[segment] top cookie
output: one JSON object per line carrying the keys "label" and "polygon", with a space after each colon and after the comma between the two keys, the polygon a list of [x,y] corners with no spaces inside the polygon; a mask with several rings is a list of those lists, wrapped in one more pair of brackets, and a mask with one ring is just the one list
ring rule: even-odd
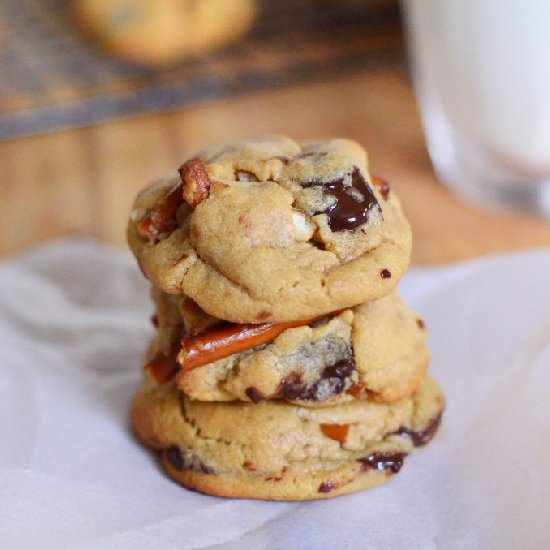
{"label": "top cookie", "polygon": [[151,185],[138,195],[131,213],[128,231],[129,244],[145,275],[164,292],[189,295],[203,310],[216,317],[238,323],[279,322],[310,318],[380,298],[393,290],[408,266],[411,248],[411,230],[395,194],[384,181],[368,176],[366,152],[355,142],[340,139],[299,144],[285,137],[269,137],[258,141],[213,147],[200,153],[180,168],[181,179],[168,178]]}

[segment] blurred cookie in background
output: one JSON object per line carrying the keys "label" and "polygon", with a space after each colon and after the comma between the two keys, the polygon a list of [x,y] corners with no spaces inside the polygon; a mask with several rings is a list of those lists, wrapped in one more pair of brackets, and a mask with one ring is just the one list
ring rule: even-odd
{"label": "blurred cookie in background", "polygon": [[234,40],[249,30],[257,12],[257,0],[73,0],[73,12],[78,23],[85,32],[92,37],[101,48],[113,54],[141,64],[150,65],[167,65],[188,57],[206,52]]}

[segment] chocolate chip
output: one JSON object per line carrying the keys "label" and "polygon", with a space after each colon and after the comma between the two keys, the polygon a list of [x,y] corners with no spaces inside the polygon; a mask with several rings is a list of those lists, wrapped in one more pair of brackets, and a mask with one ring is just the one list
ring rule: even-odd
{"label": "chocolate chip", "polygon": [[166,458],[171,465],[178,470],[184,470],[184,461],[180,450],[177,446],[173,446],[168,448],[164,452]]}
{"label": "chocolate chip", "polygon": [[423,319],[419,318],[417,318],[416,321],[418,327],[423,330],[426,328],[426,325]]}
{"label": "chocolate chip", "polygon": [[345,378],[351,375],[354,369],[355,369],[355,365],[353,356],[349,357],[341,360],[334,364],[335,365],[325,367],[322,372],[322,378],[330,378],[335,377],[341,379]]}
{"label": "chocolate chip", "polygon": [[155,328],[158,328],[159,325],[158,316],[157,314],[153,314],[150,319],[152,324]]}
{"label": "chocolate chip", "polygon": [[308,242],[316,248],[320,250],[325,251],[327,250],[326,244],[320,241],[317,241],[313,239]]}
{"label": "chocolate chip", "polygon": [[291,400],[307,399],[311,397],[307,391],[307,387],[302,381],[302,373],[292,373],[286,377],[279,392],[281,396]]}
{"label": "chocolate chip", "polygon": [[257,404],[265,399],[264,395],[256,388],[251,386],[252,387],[248,387],[245,391],[245,393],[251,400],[251,401]]}
{"label": "chocolate chip", "polygon": [[331,231],[347,231],[352,230],[368,222],[371,210],[377,210],[381,213],[381,208],[372,190],[358,168],[354,168],[351,174],[351,185],[345,185],[346,177],[326,182],[304,182],[300,185],[304,187],[322,186],[323,192],[336,198],[336,202],[324,211],[313,212],[316,214],[323,213],[327,215]]}
{"label": "chocolate chip", "polygon": [[164,450],[165,457],[172,466],[178,470],[190,470],[199,471],[208,474],[213,473],[212,469],[201,462],[198,458],[191,455],[186,455],[178,446],[172,446]]}
{"label": "chocolate chip", "polygon": [[343,392],[346,384],[346,380],[353,372],[355,368],[354,356],[350,352],[349,356],[323,368],[320,377],[314,384],[308,385],[303,382],[303,375],[299,372],[295,372],[286,377],[277,394],[289,400],[314,401],[318,401],[322,395],[326,399],[326,392],[327,385],[330,394],[337,395]]}
{"label": "chocolate chip", "polygon": [[387,269],[383,269],[382,271],[381,269],[380,276],[384,279],[388,279],[392,277],[391,272]]}
{"label": "chocolate chip", "polygon": [[378,452],[358,460],[361,464],[361,468],[363,471],[376,470],[385,472],[398,473],[402,466],[407,453],[401,452]]}
{"label": "chocolate chip", "polygon": [[414,446],[422,446],[427,444],[434,436],[440,425],[442,417],[442,413],[439,413],[435,418],[431,420],[424,430],[418,431],[409,430],[411,429],[404,427],[402,427],[395,432],[393,432],[397,435],[405,436],[410,438]]}
{"label": "chocolate chip", "polygon": [[330,481],[323,482],[319,485],[318,492],[323,493],[328,493],[332,491],[335,487],[333,483],[329,480]]}

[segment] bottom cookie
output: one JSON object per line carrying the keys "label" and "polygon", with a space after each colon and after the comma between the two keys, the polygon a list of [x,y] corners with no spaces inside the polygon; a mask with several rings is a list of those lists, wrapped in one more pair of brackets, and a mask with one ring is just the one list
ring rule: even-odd
{"label": "bottom cookie", "polygon": [[234,402],[226,403],[208,403],[191,401],[172,384],[160,386],[149,380],[139,389],[132,406],[132,423],[139,438],[148,446],[161,451],[163,465],[170,476],[184,486],[207,494],[230,497],[276,500],[303,500],[328,498],[372,487],[386,481],[399,471],[406,457],[415,447],[426,444],[438,429],[445,400],[437,384],[431,380],[426,381],[412,396],[390,404],[357,401],[330,408],[312,409],[277,401],[254,404]]}

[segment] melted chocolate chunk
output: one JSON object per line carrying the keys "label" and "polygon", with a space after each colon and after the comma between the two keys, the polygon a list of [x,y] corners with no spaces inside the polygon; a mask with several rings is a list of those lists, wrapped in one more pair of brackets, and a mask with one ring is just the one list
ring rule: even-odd
{"label": "melted chocolate chunk", "polygon": [[384,279],[386,279],[391,278],[391,272],[387,269],[383,269],[382,271],[381,269],[380,276]]}
{"label": "melted chocolate chunk", "polygon": [[323,493],[328,493],[332,491],[335,487],[335,485],[329,480],[330,481],[323,482],[319,485],[318,492]]}
{"label": "melted chocolate chunk", "polygon": [[394,473],[398,473],[402,466],[407,453],[401,452],[391,453],[393,452],[377,452],[359,460],[363,471],[374,470],[389,472]]}
{"label": "melted chocolate chunk", "polygon": [[442,413],[440,413],[433,419],[432,419],[425,429],[420,431],[414,431],[407,428],[403,427],[394,432],[397,435],[405,436],[410,438],[414,446],[421,446],[425,445],[433,438],[441,423]]}
{"label": "melted chocolate chunk", "polygon": [[251,386],[252,387],[248,387],[245,391],[245,393],[251,400],[251,401],[257,404],[265,399],[264,395],[256,388]]}
{"label": "melted chocolate chunk", "polygon": [[292,373],[284,380],[278,393],[285,398],[291,400],[313,399],[312,391],[302,382],[302,373]]}
{"label": "melted chocolate chunk", "polygon": [[204,473],[212,473],[212,469],[201,462],[196,458],[192,458],[184,456],[179,447],[172,446],[164,450],[165,457],[172,466],[178,470],[191,470],[200,471]]}
{"label": "melted chocolate chunk", "polygon": [[302,373],[294,373],[290,375],[284,380],[278,393],[283,397],[290,400],[311,401],[319,401],[321,396],[325,394],[327,386],[330,394],[336,395],[342,393],[345,387],[346,379],[351,375],[355,368],[354,358],[351,354],[350,356],[324,368],[318,381],[311,385],[308,385],[303,382],[303,377]]}
{"label": "melted chocolate chunk", "polygon": [[165,450],[165,454],[166,458],[171,465],[178,470],[184,470],[184,463],[182,455],[180,450],[178,447],[172,446]]}
{"label": "melted chocolate chunk", "polygon": [[353,355],[347,358],[339,361],[332,366],[328,366],[323,369],[322,376],[324,378],[337,378],[342,380],[350,376],[355,368],[355,365]]}
{"label": "melted chocolate chunk", "polygon": [[304,187],[322,186],[324,193],[336,197],[336,202],[325,211],[314,212],[316,214],[323,213],[327,214],[329,222],[329,226],[332,231],[347,231],[352,230],[362,225],[368,221],[371,210],[377,209],[381,213],[381,208],[372,190],[369,186],[358,168],[355,168],[351,174],[351,185],[344,185],[345,176],[336,180],[327,182],[307,182],[300,184]]}

